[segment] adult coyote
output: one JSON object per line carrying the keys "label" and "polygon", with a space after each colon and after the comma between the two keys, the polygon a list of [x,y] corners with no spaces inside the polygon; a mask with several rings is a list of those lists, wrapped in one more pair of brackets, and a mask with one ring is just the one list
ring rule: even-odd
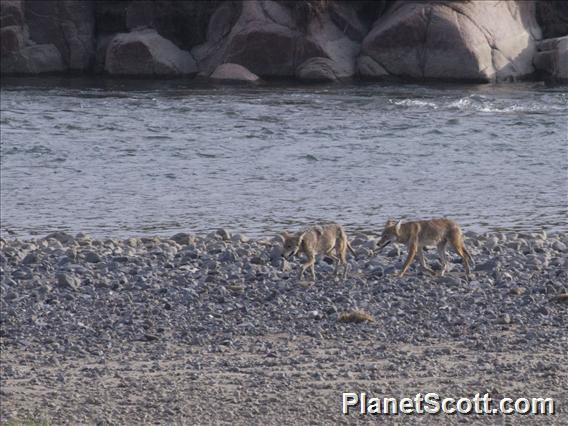
{"label": "adult coyote", "polygon": [[457,223],[449,219],[443,218],[439,219],[434,219],[408,222],[404,223],[390,219],[386,222],[381,238],[377,244],[379,250],[383,248],[391,242],[396,242],[406,244],[408,249],[408,256],[398,276],[402,277],[405,273],[416,255],[418,255],[419,260],[423,268],[431,273],[435,272],[426,264],[423,253],[423,246],[429,246],[436,245],[442,264],[441,276],[446,272],[448,264],[445,250],[448,243],[450,243],[458,254],[463,260],[466,277],[469,281],[470,266],[473,262],[471,257],[464,244],[461,229]]}
{"label": "adult coyote", "polygon": [[355,254],[349,243],[345,232],[341,225],[333,223],[324,225],[317,225],[295,234],[281,233],[284,239],[283,256],[288,258],[302,252],[307,256],[307,261],[302,265],[299,276],[300,280],[307,268],[310,268],[312,277],[314,281],[316,280],[314,267],[315,263],[316,255],[323,254],[332,258],[336,264],[334,274],[338,275],[340,265],[343,265],[343,279],[346,279],[348,266],[346,258],[346,252],[348,248],[354,256]]}

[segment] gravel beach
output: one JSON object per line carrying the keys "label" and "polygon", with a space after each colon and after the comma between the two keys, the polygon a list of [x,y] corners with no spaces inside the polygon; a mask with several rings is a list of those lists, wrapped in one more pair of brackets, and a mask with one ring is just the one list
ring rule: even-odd
{"label": "gravel beach", "polygon": [[[325,258],[317,260],[317,283],[298,282],[299,259],[283,260],[280,237],[255,239],[221,230],[205,236],[178,234],[170,238],[154,237],[97,240],[82,234],[74,236],[59,231],[39,240],[0,240],[1,294],[1,422],[11,424],[316,424],[352,423],[359,421],[383,421],[401,424],[429,424],[474,422],[482,424],[567,424],[568,390],[567,352],[568,348],[568,234],[467,232],[465,242],[475,261],[470,283],[464,279],[461,260],[450,251],[451,269],[443,278],[422,273],[416,260],[405,278],[394,277],[406,257],[406,247],[394,244],[373,255],[377,234],[349,233],[350,242],[358,256],[349,256],[350,272],[346,282],[333,280],[333,265]],[[471,397],[476,393],[489,393],[493,398],[548,397],[556,399],[556,416],[407,415],[362,417],[355,411],[346,416],[341,413],[342,392],[366,392],[373,396],[412,397],[418,393],[436,392],[445,397]],[[360,309],[371,315],[374,321],[345,322],[341,314]],[[435,249],[426,253],[427,262],[436,270],[441,269]]]}

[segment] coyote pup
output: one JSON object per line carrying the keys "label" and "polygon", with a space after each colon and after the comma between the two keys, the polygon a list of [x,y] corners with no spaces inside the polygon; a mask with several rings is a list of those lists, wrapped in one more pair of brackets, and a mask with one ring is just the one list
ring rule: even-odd
{"label": "coyote pup", "polygon": [[[314,267],[316,255],[323,254],[332,258],[336,263],[334,274],[338,275],[340,263],[343,267],[343,280],[347,275],[347,271],[348,267],[346,257],[346,252],[348,248],[354,256],[355,254],[349,243],[345,232],[341,225],[337,224],[327,224],[314,226],[304,231],[291,235],[286,232],[282,233],[284,239],[283,250],[283,257],[288,258],[299,253],[304,253],[308,260],[302,265],[299,276],[300,281],[307,268],[310,268],[314,283],[316,279]],[[335,255],[332,253],[335,249]]]}
{"label": "coyote pup", "polygon": [[438,252],[442,263],[441,277],[446,271],[448,266],[445,249],[447,244],[450,243],[458,254],[463,260],[464,267],[467,281],[469,279],[470,265],[473,261],[463,242],[463,238],[461,230],[458,224],[450,219],[443,218],[441,219],[436,219],[416,221],[404,223],[390,219],[386,222],[381,238],[377,244],[379,250],[383,248],[391,242],[396,242],[406,244],[408,249],[408,256],[401,271],[397,275],[402,278],[417,253],[421,265],[425,270],[433,274],[435,272],[426,264],[423,253],[423,246],[437,245]]}

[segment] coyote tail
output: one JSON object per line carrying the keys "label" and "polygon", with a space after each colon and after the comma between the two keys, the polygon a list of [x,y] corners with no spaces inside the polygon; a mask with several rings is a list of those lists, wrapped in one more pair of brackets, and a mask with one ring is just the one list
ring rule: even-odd
{"label": "coyote tail", "polygon": [[298,252],[299,252],[301,248],[303,243],[303,239],[306,233],[305,231],[299,236],[298,241],[296,248],[292,254],[294,256],[296,256]]}

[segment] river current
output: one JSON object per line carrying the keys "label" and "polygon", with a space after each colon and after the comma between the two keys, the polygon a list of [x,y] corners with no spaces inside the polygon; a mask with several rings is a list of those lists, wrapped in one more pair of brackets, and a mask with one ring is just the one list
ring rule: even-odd
{"label": "river current", "polygon": [[87,79],[73,78],[3,79],[1,90],[1,187],[0,198],[2,235],[26,238],[61,230],[98,236],[170,235],[181,231],[203,233],[222,227],[254,236],[267,235],[321,221],[334,220],[349,228],[379,232],[387,218],[452,217],[468,231],[502,230],[567,232],[568,228],[568,96],[566,87],[549,88],[537,83],[472,86],[453,85],[367,84],[304,86],[279,83],[256,87],[216,86],[178,80],[163,81]]}

